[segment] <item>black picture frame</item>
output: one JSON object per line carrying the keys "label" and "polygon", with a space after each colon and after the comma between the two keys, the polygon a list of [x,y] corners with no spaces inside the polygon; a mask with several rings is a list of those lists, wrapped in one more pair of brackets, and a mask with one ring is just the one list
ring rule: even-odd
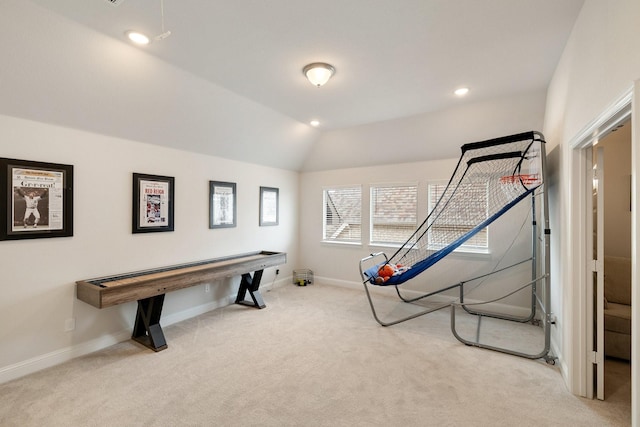
{"label": "black picture frame", "polygon": [[211,229],[236,227],[237,223],[237,206],[236,183],[219,181],[209,181],[209,228]]}
{"label": "black picture frame", "polygon": [[65,237],[73,236],[73,165],[7,158],[0,158],[0,199],[2,204],[0,208],[0,240],[14,240],[44,238]]}
{"label": "black picture frame", "polygon": [[266,187],[260,186],[260,193],[259,224],[261,226],[274,226],[279,224],[279,189],[272,187]]}
{"label": "black picture frame", "polygon": [[139,233],[162,232],[174,231],[174,196],[175,178],[166,176],[154,175],[137,173],[133,173],[132,222],[132,233]]}

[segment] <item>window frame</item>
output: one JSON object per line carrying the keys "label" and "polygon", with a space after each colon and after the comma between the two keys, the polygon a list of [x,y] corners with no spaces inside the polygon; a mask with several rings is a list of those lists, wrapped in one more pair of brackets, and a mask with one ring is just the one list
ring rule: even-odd
{"label": "window frame", "polygon": [[[395,182],[391,183],[382,183],[370,184],[369,189],[369,244],[373,246],[398,248],[402,246],[415,231],[419,224],[418,216],[419,194],[419,186],[417,182]],[[391,240],[387,241],[379,239],[374,239],[376,221],[374,221],[374,216],[376,216],[376,200],[373,193],[378,189],[392,189],[394,188],[413,188],[414,196],[415,197],[414,201],[413,222],[409,224],[411,228],[407,235],[400,240],[394,241]]]}
{"label": "window frame", "polygon": [[[362,245],[363,241],[362,236],[363,238],[362,229],[364,224],[362,220],[363,216],[362,214],[363,208],[363,184],[353,184],[351,185],[346,185],[324,186],[322,190],[322,243],[352,245]],[[328,191],[345,190],[347,189],[359,191],[359,199],[357,204],[359,211],[359,238],[350,239],[346,238],[327,238],[327,231],[328,222],[327,224],[328,206],[329,206],[328,199]]]}

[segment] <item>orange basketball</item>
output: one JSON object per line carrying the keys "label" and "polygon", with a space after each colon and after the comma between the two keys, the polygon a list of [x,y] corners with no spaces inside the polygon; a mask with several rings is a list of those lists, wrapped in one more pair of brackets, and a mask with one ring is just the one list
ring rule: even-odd
{"label": "orange basketball", "polygon": [[384,278],[387,277],[391,277],[394,273],[394,269],[390,265],[386,264],[384,266],[379,269],[378,274],[379,276]]}

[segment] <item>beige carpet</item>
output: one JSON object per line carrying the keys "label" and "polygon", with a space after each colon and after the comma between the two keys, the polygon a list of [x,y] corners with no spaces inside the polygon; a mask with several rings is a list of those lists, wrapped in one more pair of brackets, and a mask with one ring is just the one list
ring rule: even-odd
{"label": "beige carpet", "polygon": [[267,308],[260,310],[234,305],[164,328],[169,348],[157,354],[130,341],[0,386],[0,426],[11,426],[419,426],[619,426],[630,424],[630,405],[625,383],[610,391],[613,398],[608,403],[574,397],[566,389],[557,368],[545,363],[466,346],[458,342],[449,332],[449,312],[445,310],[384,329],[373,320],[364,292],[317,284],[308,287],[284,286],[263,294]]}

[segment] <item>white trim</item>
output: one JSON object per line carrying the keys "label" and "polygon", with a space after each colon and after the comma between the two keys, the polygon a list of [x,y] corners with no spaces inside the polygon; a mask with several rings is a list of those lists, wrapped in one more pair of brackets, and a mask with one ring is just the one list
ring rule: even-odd
{"label": "white trim", "polygon": [[574,219],[569,222],[569,241],[566,246],[576,250],[565,258],[566,265],[569,265],[569,274],[571,278],[567,283],[586,284],[582,286],[575,286],[570,289],[571,296],[564,300],[571,304],[571,309],[565,305],[564,311],[567,315],[567,325],[571,331],[568,335],[572,338],[566,341],[571,344],[570,357],[565,357],[565,361],[573,363],[572,367],[566,367],[565,372],[570,372],[571,383],[570,389],[576,394],[586,397],[587,393],[587,369],[592,366],[588,354],[587,338],[588,334],[587,319],[587,289],[586,285],[587,257],[587,252],[586,248],[590,241],[585,233],[587,227],[586,202],[587,187],[586,152],[584,148],[573,148],[571,155],[571,183],[572,187],[571,196],[572,200],[566,217]]}
{"label": "white trim", "polygon": [[69,361],[73,359],[99,350],[113,345],[131,338],[131,331],[121,331],[116,333],[100,337],[81,344],[71,346],[38,356],[10,365],[0,368],[0,384],[22,377],[53,366]]}
{"label": "white trim", "polygon": [[338,245],[356,246],[361,247],[363,246],[363,243],[359,241],[355,241],[335,240],[321,240],[320,242],[321,244]]}
{"label": "white trim", "polygon": [[591,146],[595,142],[608,134],[615,125],[624,121],[631,116],[631,107],[633,96],[633,84],[615,101],[611,104],[597,117],[589,123],[576,135],[570,141],[569,147],[574,148],[585,148]]}
{"label": "white trim", "polygon": [[[103,349],[127,340],[131,338],[131,330],[124,330],[99,337],[80,344],[74,345],[28,359],[15,364],[0,368],[0,384],[4,383],[71,360]],[[216,300],[162,317],[161,324],[166,327],[208,312],[234,303],[237,295],[233,294]],[[260,291],[267,291],[291,282],[293,277],[289,276],[260,286]]]}
{"label": "white trim", "polygon": [[631,338],[632,344],[631,389],[631,425],[636,426],[640,425],[640,416],[639,412],[640,406],[640,370],[638,364],[639,346],[640,314],[640,292],[637,287],[640,276],[640,265],[638,261],[639,251],[638,242],[640,242],[640,199],[637,192],[640,187],[640,175],[637,171],[640,167],[640,80],[636,80],[634,84],[634,95],[632,101],[632,150],[632,164],[631,168],[632,178],[631,188],[632,192],[631,242],[632,276],[632,329],[633,333]]}
{"label": "white trim", "polygon": [[[365,194],[362,183],[357,185],[347,185],[325,186],[322,189],[322,238],[321,242],[326,243],[340,242],[343,243],[360,245],[363,241],[363,232],[365,225],[363,222],[363,214],[362,216]],[[340,190],[343,189],[359,189],[360,193],[360,239],[347,239],[327,238],[327,192],[333,190]]]}
{"label": "white trim", "polygon": [[420,223],[418,212],[419,186],[417,182],[415,183],[379,184],[370,184],[369,187],[369,237],[368,241],[370,246],[383,246],[388,245],[392,246],[396,245],[400,248],[405,243],[408,237],[405,238],[401,241],[394,241],[396,242],[378,240],[374,240],[374,229],[376,224],[374,222],[374,214],[376,210],[376,206],[374,203],[374,191],[381,189],[388,189],[411,188],[415,189],[415,210],[413,213],[415,220],[412,224],[401,224],[405,226],[410,226],[410,236],[414,232]]}
{"label": "white trim", "polygon": [[564,350],[569,357],[562,358],[562,371],[572,392],[581,396],[587,396],[587,369],[592,369],[586,343],[588,339],[587,316],[587,293],[585,276],[587,269],[586,245],[590,244],[585,235],[586,225],[585,217],[590,213],[586,212],[586,165],[584,149],[589,147],[610,132],[613,127],[629,118],[632,113],[633,85],[569,141],[570,155],[568,164],[571,170],[568,172],[571,203],[565,205],[568,211],[564,218],[572,218],[572,221],[567,221],[569,234],[566,248],[578,248],[577,253],[565,255],[565,265],[570,265],[565,286],[569,286],[565,295],[563,311],[566,317],[565,337],[569,337],[567,344],[571,347]]}

